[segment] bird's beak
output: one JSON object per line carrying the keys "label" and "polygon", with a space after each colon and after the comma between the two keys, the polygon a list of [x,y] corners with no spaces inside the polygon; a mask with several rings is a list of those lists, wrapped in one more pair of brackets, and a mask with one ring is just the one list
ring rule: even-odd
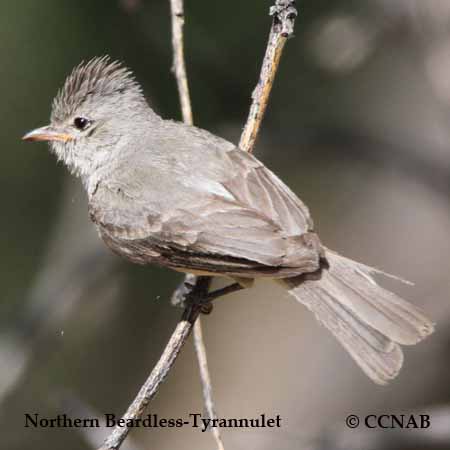
{"label": "bird's beak", "polygon": [[60,132],[50,125],[49,126],[45,126],[31,131],[23,136],[22,139],[26,141],[56,141],[67,142],[74,139],[69,133]]}

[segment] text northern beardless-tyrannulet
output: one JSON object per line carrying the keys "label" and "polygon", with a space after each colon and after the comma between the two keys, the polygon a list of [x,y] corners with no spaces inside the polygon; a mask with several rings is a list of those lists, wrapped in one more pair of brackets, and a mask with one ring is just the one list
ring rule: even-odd
{"label": "text northern beardless-tyrannulet", "polygon": [[156,263],[179,271],[227,277],[241,281],[264,277],[276,280],[292,295],[311,310],[319,321],[328,328],[372,380],[382,385],[397,375],[404,359],[400,345],[414,345],[433,331],[433,324],[414,306],[377,285],[371,276],[376,270],[341,256],[323,246],[316,233],[307,207],[282,181],[254,157],[227,141],[199,128],[161,119],[148,105],[139,86],[128,69],[104,56],[76,67],[53,102],[51,124],[28,133],[23,139],[50,141],[52,150],[82,181],[88,194],[90,215],[106,244],[117,253],[138,264]]}

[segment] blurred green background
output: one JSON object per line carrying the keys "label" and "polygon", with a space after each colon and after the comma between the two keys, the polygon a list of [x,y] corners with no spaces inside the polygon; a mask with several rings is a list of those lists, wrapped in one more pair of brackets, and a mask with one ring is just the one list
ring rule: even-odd
{"label": "blurred green background", "polygon": [[[255,153],[293,188],[310,207],[323,242],[349,256],[416,282],[415,288],[387,284],[426,310],[438,325],[436,334],[415,348],[407,349],[404,369],[398,379],[385,389],[372,384],[312,316],[277,288],[263,284],[220,301],[203,323],[219,416],[236,417],[281,414],[284,426],[277,430],[225,430],[224,437],[226,449],[308,449],[317,450],[450,449],[450,259],[450,3],[446,0],[400,0],[320,1],[300,1],[295,37],[286,48]],[[108,54],[132,67],[154,108],[166,118],[180,118],[177,89],[171,71],[169,0],[0,1],[0,50],[1,116],[0,190],[2,209],[0,241],[0,424],[2,449],[91,449],[101,441],[103,430],[24,429],[24,413],[37,413],[49,417],[64,412],[79,417],[123,412],[155,363],[181,312],[169,305],[170,294],[182,278],[162,268],[131,266],[105,249],[88,218],[85,196],[80,186],[48,152],[45,144],[28,145],[19,139],[26,131],[47,123],[52,99],[73,66],[94,56]],[[196,124],[237,143],[246,115],[268,37],[270,1],[186,2],[186,57]],[[182,417],[204,410],[194,353],[189,342],[149,411],[165,417]],[[349,413],[362,414],[406,412],[432,413],[433,430],[384,433],[345,430],[345,418]],[[178,430],[146,429],[132,433],[128,449],[213,449],[212,437],[191,428]]]}

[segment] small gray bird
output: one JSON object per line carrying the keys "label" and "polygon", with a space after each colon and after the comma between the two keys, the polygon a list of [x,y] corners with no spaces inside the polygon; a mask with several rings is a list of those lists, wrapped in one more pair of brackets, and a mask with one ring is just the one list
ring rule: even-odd
{"label": "small gray bird", "polygon": [[90,216],[105,243],[115,252],[133,262],[141,264],[156,263],[178,271],[228,277],[248,288],[256,277],[276,280],[293,296],[313,312],[320,323],[329,329],[367,375],[377,384],[384,384],[398,374],[404,360],[400,345],[414,345],[433,331],[433,323],[412,305],[376,284],[372,277],[377,270],[343,257],[323,246],[315,232],[308,208],[283,182],[257,159],[229,142],[199,128],[163,119],[148,106],[141,89],[130,71],[119,63],[103,56],[75,68],[53,102],[50,125],[32,131],[23,137],[30,141],[50,141],[52,151],[81,179],[88,194]]}

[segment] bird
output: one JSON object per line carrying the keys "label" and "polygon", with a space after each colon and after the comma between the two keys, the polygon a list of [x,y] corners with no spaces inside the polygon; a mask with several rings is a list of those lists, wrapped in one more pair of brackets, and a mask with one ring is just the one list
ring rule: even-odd
{"label": "bird", "polygon": [[200,128],[160,117],[149,105],[134,74],[123,63],[104,56],[94,58],[75,67],[53,100],[50,124],[27,133],[22,139],[29,141],[49,141],[51,150],[83,184],[88,196],[89,214],[105,244],[114,252],[134,263],[160,265],[180,272],[223,277],[233,280],[242,288],[251,288],[255,279],[265,278],[276,282],[313,313],[318,321],[333,334],[368,377],[382,386],[397,376],[403,363],[403,346],[416,344],[434,331],[434,324],[420,309],[379,285],[373,277],[383,272],[340,255],[324,246],[317,234],[308,208],[283,181],[254,156],[228,141]]}

